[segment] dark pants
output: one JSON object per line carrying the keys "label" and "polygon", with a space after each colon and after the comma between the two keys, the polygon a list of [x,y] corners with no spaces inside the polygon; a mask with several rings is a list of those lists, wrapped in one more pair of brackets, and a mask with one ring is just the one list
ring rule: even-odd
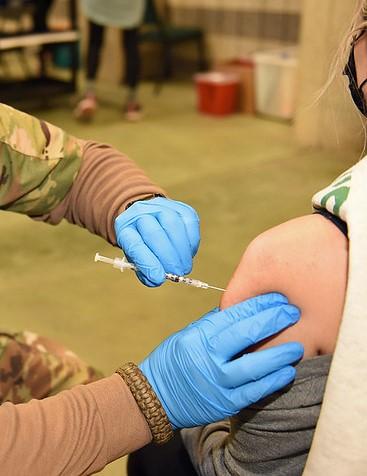
{"label": "dark pants", "polygon": [[37,0],[37,2],[34,2],[35,6],[33,15],[34,29],[37,32],[43,32],[47,31],[47,16],[54,0]]}
{"label": "dark pants", "polygon": [[[122,30],[121,34],[122,46],[124,52],[125,62],[125,75],[124,82],[129,88],[133,89],[138,85],[140,77],[140,59],[138,39],[138,28]],[[94,80],[96,77],[100,61],[100,53],[103,42],[105,27],[89,21],[89,39],[87,57],[87,79]]]}
{"label": "dark pants", "polygon": [[150,444],[130,455],[128,461],[128,476],[198,476],[193,466],[184,446],[179,432],[177,432],[171,441],[164,445],[158,446],[154,444]]}

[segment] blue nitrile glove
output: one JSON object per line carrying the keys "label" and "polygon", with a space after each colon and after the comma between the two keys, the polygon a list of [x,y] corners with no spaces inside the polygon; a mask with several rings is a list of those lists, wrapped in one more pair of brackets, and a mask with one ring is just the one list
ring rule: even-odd
{"label": "blue nitrile glove", "polygon": [[117,242],[124,252],[128,260],[136,265],[140,271],[136,274],[145,285],[152,287],[161,285],[165,280],[165,273],[173,273],[181,276],[190,273],[192,268],[192,259],[197,252],[200,241],[199,217],[193,208],[186,204],[165,198],[158,197],[148,200],[138,201],[117,217],[115,221],[115,230]]}
{"label": "blue nitrile glove", "polygon": [[294,379],[295,369],[289,365],[300,359],[303,354],[303,345],[296,343],[288,343],[264,350],[243,355],[232,360],[238,354],[246,348],[274,334],[298,321],[300,314],[297,308],[288,304],[285,297],[276,293],[272,293],[254,298],[221,311],[215,309],[199,320],[171,336],[153,351],[139,366],[152,386],[163,406],[173,427],[178,428],[199,426],[225,418],[238,412],[243,408],[282,388]]}

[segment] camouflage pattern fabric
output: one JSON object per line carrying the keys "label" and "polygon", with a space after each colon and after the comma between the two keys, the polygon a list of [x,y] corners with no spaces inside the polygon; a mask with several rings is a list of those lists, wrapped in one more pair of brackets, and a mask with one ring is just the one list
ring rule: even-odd
{"label": "camouflage pattern fabric", "polygon": [[347,222],[347,207],[353,172],[356,166],[356,165],[342,174],[330,185],[314,195],[312,202],[314,208],[323,208],[328,210],[332,214],[339,217],[345,222]]}
{"label": "camouflage pattern fabric", "polygon": [[102,377],[101,373],[88,366],[72,352],[51,340],[30,332],[23,332],[12,334],[0,332],[0,404],[9,401],[15,404],[24,403],[33,398],[40,399],[50,396],[79,384],[86,384],[94,381]]}
{"label": "camouflage pattern fabric", "polygon": [[[0,103],[0,209],[23,213],[35,218],[45,215],[51,211],[63,200],[73,183],[81,164],[82,150],[82,142],[54,126]],[[78,384],[84,384],[95,380],[102,376],[86,365],[74,354],[58,344],[29,332],[13,334],[0,332],[0,403],[7,401],[19,403],[35,398],[41,399]]]}
{"label": "camouflage pattern fabric", "polygon": [[76,176],[81,164],[82,150],[82,142],[66,133],[59,128],[0,103],[0,209],[23,213],[33,217],[43,216],[51,211],[63,200],[70,188]]}

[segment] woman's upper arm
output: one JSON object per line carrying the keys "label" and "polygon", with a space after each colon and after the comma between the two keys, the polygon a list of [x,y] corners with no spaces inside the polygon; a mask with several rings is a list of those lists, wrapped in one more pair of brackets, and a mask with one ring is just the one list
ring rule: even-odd
{"label": "woman's upper arm", "polygon": [[263,347],[294,340],[301,341],[305,346],[305,357],[333,352],[343,310],[347,276],[348,254],[348,241],[335,225],[321,215],[310,215],[289,221],[267,231],[256,238],[247,248],[221,300],[221,307],[225,308],[235,303],[253,296],[273,291],[282,293],[288,297],[289,301],[300,308],[302,315],[299,323],[264,343]]}

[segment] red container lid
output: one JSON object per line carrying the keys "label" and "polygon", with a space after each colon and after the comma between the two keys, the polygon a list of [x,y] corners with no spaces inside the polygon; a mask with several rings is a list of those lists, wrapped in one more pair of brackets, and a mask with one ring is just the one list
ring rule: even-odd
{"label": "red container lid", "polygon": [[231,66],[239,66],[250,67],[254,67],[254,63],[253,59],[244,57],[242,58],[236,58],[232,59],[225,63]]}
{"label": "red container lid", "polygon": [[208,83],[222,85],[237,84],[240,80],[238,75],[234,73],[220,72],[212,71],[214,72],[201,73],[195,74],[194,78],[196,82]]}

